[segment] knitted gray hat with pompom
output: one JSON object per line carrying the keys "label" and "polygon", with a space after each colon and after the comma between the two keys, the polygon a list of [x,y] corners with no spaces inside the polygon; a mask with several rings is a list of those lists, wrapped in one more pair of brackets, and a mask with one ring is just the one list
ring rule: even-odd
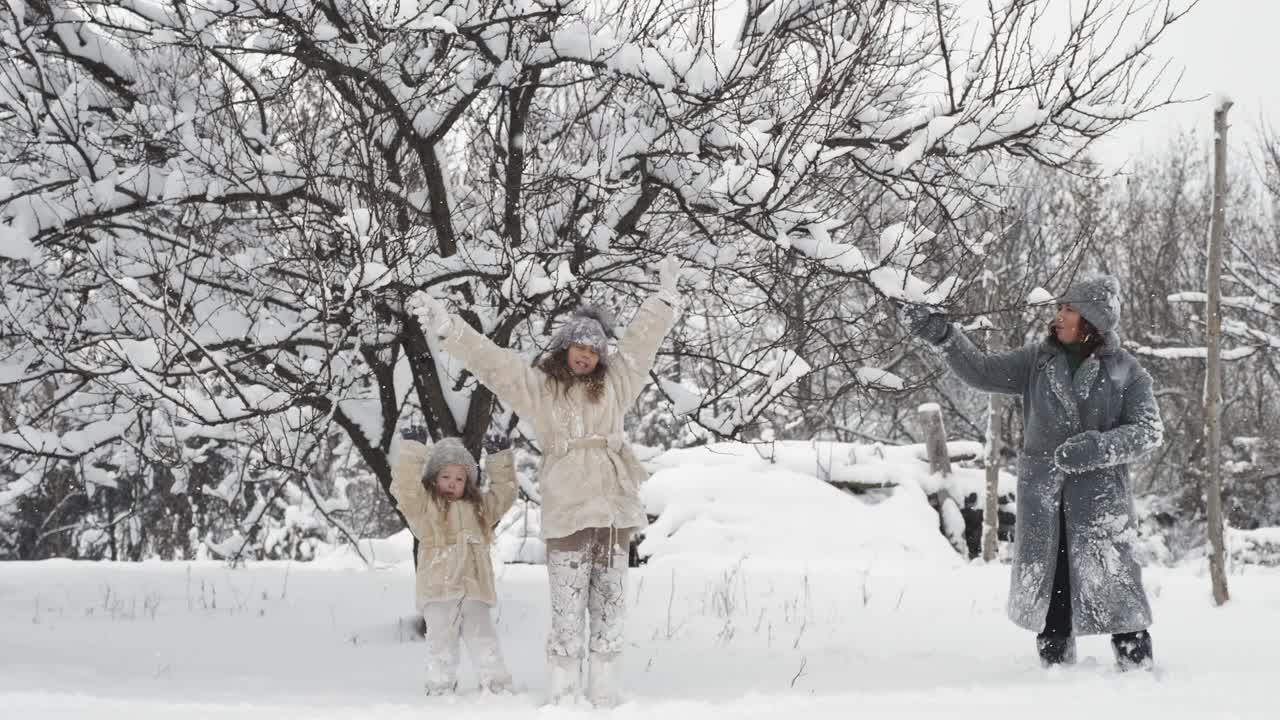
{"label": "knitted gray hat with pompom", "polygon": [[446,437],[434,443],[428,450],[425,477],[429,482],[433,482],[443,468],[449,465],[462,465],[465,471],[468,485],[478,488],[478,467],[475,460],[458,437]]}
{"label": "knitted gray hat with pompom", "polygon": [[549,352],[557,352],[575,344],[591,347],[597,353],[600,363],[607,364],[608,340],[614,333],[614,318],[608,310],[594,305],[583,305],[574,310],[568,319],[558,328],[551,341]]}
{"label": "knitted gray hat with pompom", "polygon": [[1119,324],[1120,314],[1120,289],[1118,280],[1113,276],[1101,275],[1084,279],[1071,286],[1058,298],[1058,302],[1070,306],[1098,330],[1103,333],[1111,332]]}

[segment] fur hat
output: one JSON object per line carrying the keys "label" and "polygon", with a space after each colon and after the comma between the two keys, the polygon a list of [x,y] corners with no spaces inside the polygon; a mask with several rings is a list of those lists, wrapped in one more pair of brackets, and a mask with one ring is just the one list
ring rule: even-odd
{"label": "fur hat", "polygon": [[458,437],[445,437],[431,445],[428,450],[425,474],[425,479],[429,482],[434,482],[440,471],[447,465],[462,465],[465,471],[468,485],[478,488],[478,466],[475,460]]}
{"label": "fur hat", "polygon": [[608,353],[608,339],[614,335],[614,318],[608,310],[594,305],[583,305],[575,309],[570,316],[558,329],[552,339],[548,350],[553,353],[577,344],[591,347],[598,355],[600,363],[606,364]]}
{"label": "fur hat", "polygon": [[1075,310],[1099,331],[1103,333],[1111,332],[1118,325],[1120,318],[1120,288],[1116,278],[1109,275],[1100,275],[1083,279],[1070,287],[1058,298],[1058,302],[1069,306]]}

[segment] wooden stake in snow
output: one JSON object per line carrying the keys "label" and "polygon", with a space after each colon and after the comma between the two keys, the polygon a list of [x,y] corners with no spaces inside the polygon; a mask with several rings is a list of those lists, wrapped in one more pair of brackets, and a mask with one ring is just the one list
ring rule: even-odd
{"label": "wooden stake in snow", "polygon": [[927,403],[920,406],[918,410],[925,434],[925,444],[931,473],[939,473],[944,476],[949,476],[951,472],[945,429],[943,421],[941,407],[934,403]]}
{"label": "wooden stake in snow", "polygon": [[[934,403],[927,403],[919,406],[918,411],[925,435],[925,444],[931,473],[948,477],[951,473],[949,454],[941,407]],[[944,535],[958,552],[967,557],[968,551],[965,536],[965,524],[961,510],[960,501],[952,495],[945,483],[938,497],[939,503],[940,527]]]}
{"label": "wooden stake in snow", "polygon": [[1225,218],[1227,113],[1232,104],[1228,98],[1219,98],[1214,113],[1215,139],[1214,194],[1207,266],[1207,303],[1206,307],[1207,355],[1205,390],[1204,394],[1207,445],[1206,460],[1208,468],[1207,511],[1211,550],[1210,571],[1214,601],[1219,606],[1230,600],[1225,569],[1224,524],[1221,497],[1220,443],[1221,439],[1221,342],[1220,275]]}

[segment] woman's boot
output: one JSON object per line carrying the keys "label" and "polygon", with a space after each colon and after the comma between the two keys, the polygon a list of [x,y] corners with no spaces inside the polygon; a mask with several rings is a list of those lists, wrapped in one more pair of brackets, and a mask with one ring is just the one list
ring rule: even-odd
{"label": "woman's boot", "polygon": [[1076,639],[1072,636],[1047,635],[1041,632],[1036,639],[1037,649],[1042,666],[1046,668],[1056,665],[1073,665],[1076,661]]}
{"label": "woman's boot", "polygon": [[1122,672],[1137,669],[1151,670],[1153,666],[1153,656],[1151,636],[1147,630],[1115,634],[1110,639],[1118,667]]}

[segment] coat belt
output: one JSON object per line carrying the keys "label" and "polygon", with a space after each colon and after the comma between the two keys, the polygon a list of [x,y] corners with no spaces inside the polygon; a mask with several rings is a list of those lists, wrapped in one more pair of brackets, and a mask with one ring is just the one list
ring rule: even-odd
{"label": "coat belt", "polygon": [[596,435],[557,441],[552,449],[554,455],[566,455],[570,450],[587,449],[609,449],[620,450],[625,444],[625,437],[621,432],[606,436]]}

